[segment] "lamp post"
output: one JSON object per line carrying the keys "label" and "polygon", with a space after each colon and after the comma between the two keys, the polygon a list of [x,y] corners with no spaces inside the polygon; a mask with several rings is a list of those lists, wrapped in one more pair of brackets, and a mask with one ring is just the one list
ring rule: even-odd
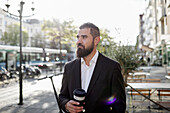
{"label": "lamp post", "polygon": [[[10,14],[9,9],[10,5],[8,4],[8,0],[7,0],[7,4],[4,5],[7,7],[7,10],[2,9],[4,10],[3,11],[13,16],[18,17],[19,17],[20,23],[20,43],[19,41],[20,45],[20,61],[19,76],[19,93],[20,91],[19,96],[19,101],[18,105],[23,105],[23,96],[22,92],[23,94],[22,88],[23,84],[21,83],[23,83],[22,68],[22,18],[25,17],[30,17],[34,15],[34,14],[26,16],[22,16],[23,10],[23,5],[26,3],[22,1],[20,1],[20,9],[18,10],[19,14],[19,16],[11,13]],[[33,11],[36,9],[33,7],[30,9]],[[34,2],[31,3],[34,5]]]}

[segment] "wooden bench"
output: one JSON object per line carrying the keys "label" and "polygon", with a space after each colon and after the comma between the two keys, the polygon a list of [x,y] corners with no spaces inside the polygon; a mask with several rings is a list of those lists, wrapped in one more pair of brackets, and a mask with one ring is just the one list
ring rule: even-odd
{"label": "wooden bench", "polygon": [[133,79],[134,78],[139,79],[145,79],[146,77],[146,75],[144,74],[140,74],[142,75],[134,75]]}
{"label": "wooden bench", "polygon": [[166,96],[170,96],[170,90],[161,89],[160,91],[160,89],[156,91],[158,91],[158,94],[157,94],[159,98],[159,100],[163,100],[162,99],[161,97]]}
{"label": "wooden bench", "polygon": [[[144,99],[145,100],[141,99],[139,100],[138,98],[137,100],[132,97],[137,95],[138,96],[144,97],[141,95],[142,93],[144,95],[149,97],[150,99],[151,93],[151,89],[137,89],[137,90],[136,92],[135,90],[131,89],[128,91],[129,96],[130,94],[132,98],[132,107],[145,107],[149,108],[150,106],[150,102]],[[137,91],[138,91],[140,92],[141,94],[138,93]]]}
{"label": "wooden bench", "polygon": [[142,83],[142,79],[127,79],[127,82],[130,83]]}
{"label": "wooden bench", "polygon": [[160,79],[143,79],[142,82],[147,83],[160,83]]}
{"label": "wooden bench", "polygon": [[[143,94],[144,95],[149,97],[150,99],[151,93],[151,89],[137,89],[137,90],[136,92],[135,90],[131,89],[130,89],[128,93],[128,94],[132,96],[135,95],[140,95]],[[139,92],[137,92],[138,90],[141,94],[138,93]]]}
{"label": "wooden bench", "polygon": [[159,100],[158,103],[167,108],[170,108],[170,99],[168,102],[166,98],[164,101],[162,97],[170,96],[170,90],[162,89],[160,89],[156,91],[159,92],[157,94],[159,98],[160,102]]}
{"label": "wooden bench", "polygon": [[160,79],[127,79],[127,82],[130,83],[160,83]]}

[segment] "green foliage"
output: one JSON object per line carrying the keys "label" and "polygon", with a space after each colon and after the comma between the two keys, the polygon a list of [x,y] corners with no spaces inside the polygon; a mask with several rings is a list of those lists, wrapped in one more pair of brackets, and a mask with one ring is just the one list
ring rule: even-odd
{"label": "green foliage", "polygon": [[123,70],[123,74],[126,74],[132,70],[136,69],[137,67],[141,65],[141,64],[138,53],[137,48],[134,46],[125,45],[121,45],[121,43],[118,44],[120,45],[116,45],[112,46],[112,51],[111,49],[110,54],[109,56],[113,59],[117,60],[120,64],[121,65]]}
{"label": "green foliage", "polygon": [[132,71],[133,70],[134,70],[139,66],[140,66],[142,62],[140,61],[137,49],[135,46],[130,46],[128,45],[124,46],[126,45],[121,45],[121,43],[119,43],[119,45],[114,44],[116,43],[111,43],[109,46],[109,48],[106,55],[110,57],[110,58],[115,60],[119,62],[122,68],[122,73],[124,76],[125,83],[127,83],[127,77],[128,73]]}
{"label": "green foliage", "polygon": [[[19,25],[15,24],[10,24],[12,25],[7,26],[7,32],[6,32],[2,35],[1,42],[2,40],[5,44],[14,46],[18,46],[20,42],[20,32]],[[27,43],[28,39],[28,33],[26,31],[22,31],[22,34],[23,38],[22,39],[23,45],[24,47]]]}
{"label": "green foliage", "polygon": [[45,47],[45,40],[43,36],[42,37],[42,33],[37,33],[32,37],[31,42],[31,46],[34,47],[38,47],[42,48]]}
{"label": "green foliage", "polygon": [[101,35],[100,41],[97,48],[98,50],[99,51],[104,54],[108,56],[110,55],[108,55],[111,48],[111,45],[115,45],[113,38],[114,40],[114,38],[109,36],[110,31],[107,29],[101,29],[100,32],[100,37]]}
{"label": "green foliage", "polygon": [[[52,19],[54,20],[45,20],[45,21],[42,27],[42,30],[45,31],[46,35],[52,42],[50,46],[52,47],[50,48],[59,48],[60,42],[61,40],[62,48],[63,49],[67,49],[69,53],[70,50],[70,47],[73,46],[75,47],[75,38],[77,33],[76,29],[78,28],[72,25],[73,24],[73,20],[65,21],[61,22],[57,19]],[[72,45],[69,45],[70,44]]]}

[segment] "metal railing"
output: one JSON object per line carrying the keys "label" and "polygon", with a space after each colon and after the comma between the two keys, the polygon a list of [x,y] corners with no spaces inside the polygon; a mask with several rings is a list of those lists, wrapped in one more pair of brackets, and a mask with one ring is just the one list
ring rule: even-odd
{"label": "metal railing", "polygon": [[169,111],[170,111],[170,109],[167,108],[163,106],[157,102],[156,102],[143,94],[139,91],[131,86],[132,85],[126,84],[126,86],[128,86],[132,89],[138,93],[142,96],[146,98],[144,99],[147,99],[157,105],[161,108],[166,110]]}

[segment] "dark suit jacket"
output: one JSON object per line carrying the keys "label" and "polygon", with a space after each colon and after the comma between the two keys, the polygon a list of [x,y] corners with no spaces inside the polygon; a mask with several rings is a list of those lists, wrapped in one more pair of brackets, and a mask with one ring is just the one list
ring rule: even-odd
{"label": "dark suit jacket", "polygon": [[[126,105],[126,100],[124,82],[121,72],[121,69],[119,63],[108,58],[99,53],[99,57],[98,57],[90,83],[87,92],[85,102],[85,109],[86,113],[125,113]],[[81,88],[81,59],[77,59],[73,61],[67,64],[66,64],[65,68],[62,83],[62,87],[59,96],[59,104],[61,108],[65,111],[65,105],[69,100],[73,100],[73,91],[77,88]]]}

